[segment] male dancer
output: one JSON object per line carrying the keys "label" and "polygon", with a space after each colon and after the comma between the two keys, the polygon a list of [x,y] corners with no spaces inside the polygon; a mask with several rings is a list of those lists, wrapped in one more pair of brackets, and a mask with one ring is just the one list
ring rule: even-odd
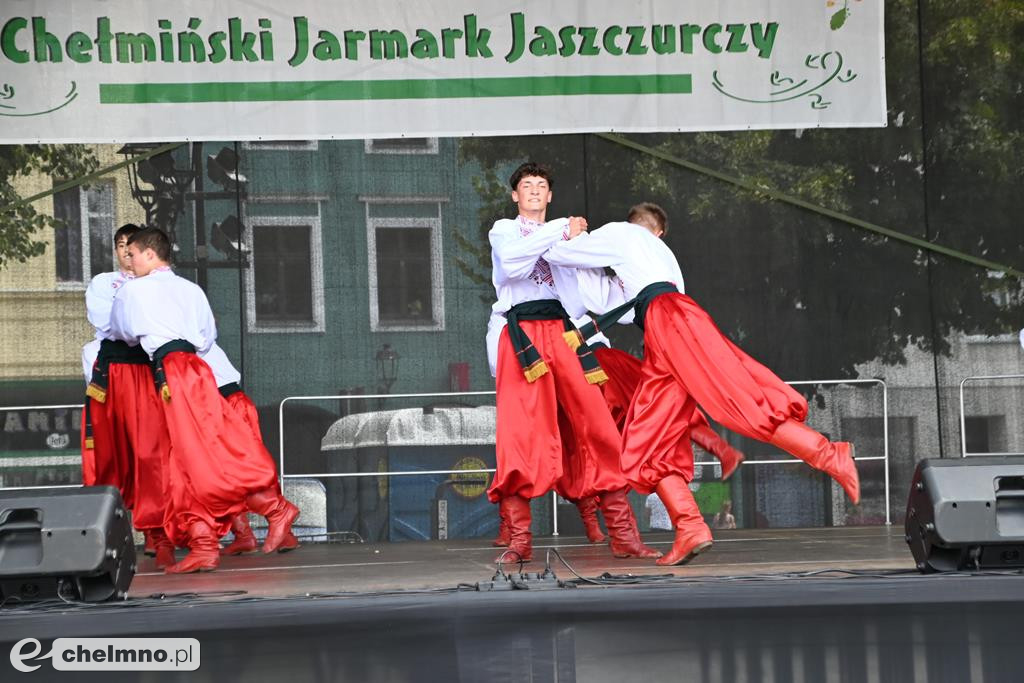
{"label": "male dancer", "polygon": [[[623,436],[622,467],[632,486],[643,494],[655,489],[669,511],[677,533],[673,547],[658,564],[683,564],[712,545],[712,536],[699,511],[687,484],[692,475],[692,459],[679,458],[678,444],[686,435],[694,400],[718,422],[742,435],[769,442],[830,475],[841,485],[855,504],[859,502],[859,481],[849,443],[833,443],[804,424],[808,408],[804,398],[724,337],[704,310],[682,292],[683,278],[674,255],[660,238],[667,227],[667,216],[659,206],[643,203],[631,209],[628,223],[613,223],[569,241],[554,244],[545,256],[551,264],[579,268],[580,291],[593,311],[603,313],[631,299],[636,299],[635,322],[644,329],[645,354],[642,379],[630,407]],[[614,279],[604,276],[603,267],[612,267],[618,276]]]}
{"label": "male dancer", "polygon": [[163,473],[170,446],[163,414],[155,391],[148,357],[142,348],[112,339],[110,327],[111,311],[115,295],[134,275],[128,249],[128,240],[142,228],[132,224],[124,224],[114,234],[115,255],[119,270],[97,275],[91,280],[85,295],[88,320],[96,330],[95,338],[83,347],[83,365],[88,383],[86,405],[83,415],[83,485],[112,485],[119,489],[126,508],[132,511],[132,522],[145,536],[147,554],[155,554],[157,567],[164,568],[174,563],[173,545],[163,531],[164,508]]}
{"label": "male dancer", "polygon": [[232,519],[247,507],[269,519],[269,530],[262,552],[275,552],[285,539],[299,510],[275,490],[275,465],[266,450],[220,395],[209,365],[196,354],[207,353],[217,337],[214,318],[204,292],[193,283],[175,275],[169,265],[171,246],[166,234],[154,227],[137,232],[128,243],[136,278],[123,287],[114,303],[110,326],[115,337],[142,346],[151,357],[172,445],[167,477],[168,507],[165,528],[174,544],[191,548],[187,557],[164,571],[172,574],[214,570],[219,565],[219,538],[229,530]]}
{"label": "male dancer", "polygon": [[[497,370],[497,471],[487,496],[500,505],[500,513],[511,532],[509,549],[525,561],[533,558],[529,500],[557,487],[569,499],[582,499],[597,494],[612,536],[611,548],[616,556],[658,557],[660,553],[643,545],[626,494],[625,480],[616,459],[619,437],[596,384],[606,379],[586,346],[570,346],[567,331],[574,341],[579,337],[560,301],[558,280],[576,284],[574,271],[551,268],[541,256],[553,244],[583,232],[586,223],[577,217],[545,223],[546,211],[553,195],[549,170],[539,164],[525,163],[511,175],[512,198],[519,210],[518,218],[497,220],[489,233],[497,301],[491,310],[505,319],[492,315],[491,325],[504,324],[498,335]],[[572,428],[577,446],[577,458],[566,459],[559,424],[559,412]]]}

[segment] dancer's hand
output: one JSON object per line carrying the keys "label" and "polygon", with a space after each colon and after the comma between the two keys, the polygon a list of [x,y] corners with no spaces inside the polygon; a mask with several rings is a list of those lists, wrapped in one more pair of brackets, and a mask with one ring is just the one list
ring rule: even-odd
{"label": "dancer's hand", "polygon": [[572,216],[569,219],[569,239],[571,239],[586,231],[587,227],[587,222],[585,218]]}

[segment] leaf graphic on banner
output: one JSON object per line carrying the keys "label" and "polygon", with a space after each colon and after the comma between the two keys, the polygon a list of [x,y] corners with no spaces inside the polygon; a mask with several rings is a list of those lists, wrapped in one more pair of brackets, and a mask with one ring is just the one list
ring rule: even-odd
{"label": "leaf graphic on banner", "polygon": [[833,31],[837,30],[844,25],[849,14],[849,10],[844,7],[832,15],[830,22],[830,26]]}
{"label": "leaf graphic on banner", "polygon": [[[805,59],[804,64],[808,69],[823,70],[827,72],[826,77],[815,85],[808,86],[808,79],[797,80],[781,75],[779,71],[772,72],[770,82],[774,87],[793,83],[789,87],[771,92],[767,99],[756,99],[743,97],[728,91],[720,78],[717,70],[713,71],[713,87],[727,97],[744,102],[762,104],[771,104],[783,102],[810,95],[812,109],[825,109],[832,103],[816,92],[835,79],[844,84],[856,79],[856,74],[848,68],[843,76],[839,75],[843,68],[843,58],[840,52],[830,51],[820,55],[810,54]],[[830,70],[829,64],[834,56],[836,65]]]}
{"label": "leaf graphic on banner", "polygon": [[[76,82],[72,81],[68,92],[64,97],[64,101],[57,105],[44,110],[37,110],[25,112],[17,112],[18,106],[6,105],[0,105],[0,116],[17,117],[27,117],[48,114],[63,108],[72,102],[77,96],[77,87]],[[9,100],[14,97],[15,92],[13,87],[8,84],[4,84],[2,89],[0,89],[0,98]]]}

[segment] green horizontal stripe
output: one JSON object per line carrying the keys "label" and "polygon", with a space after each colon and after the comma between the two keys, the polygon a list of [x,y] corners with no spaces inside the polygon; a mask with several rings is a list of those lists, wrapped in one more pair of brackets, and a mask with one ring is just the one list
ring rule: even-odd
{"label": "green horizontal stripe", "polygon": [[102,104],[132,104],[222,102],[430,99],[598,95],[691,94],[691,76],[687,74],[650,75],[613,75],[422,79],[280,82],[132,83],[100,83],[100,100]]}

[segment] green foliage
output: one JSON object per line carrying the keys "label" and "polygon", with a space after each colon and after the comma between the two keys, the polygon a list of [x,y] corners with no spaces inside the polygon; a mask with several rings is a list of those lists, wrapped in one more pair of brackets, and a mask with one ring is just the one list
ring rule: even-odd
{"label": "green foliage", "polygon": [[490,304],[495,300],[493,292],[490,288],[491,280],[490,274],[491,262],[488,233],[494,222],[501,218],[509,217],[510,195],[505,185],[499,178],[494,168],[486,168],[482,175],[474,176],[471,181],[480,201],[476,224],[467,228],[457,226],[453,231],[453,236],[460,251],[464,256],[456,256],[455,262],[460,271],[476,284],[488,287],[488,293],[480,296],[484,302]]}
{"label": "green foliage", "polygon": [[52,178],[69,179],[89,174],[98,167],[98,162],[91,149],[83,145],[0,145],[0,269],[12,261],[24,262],[45,252],[45,242],[37,237],[43,229],[49,227],[60,228],[62,224],[51,216],[38,213],[30,204],[11,209],[12,205],[21,199],[14,187],[15,179],[38,173]]}

